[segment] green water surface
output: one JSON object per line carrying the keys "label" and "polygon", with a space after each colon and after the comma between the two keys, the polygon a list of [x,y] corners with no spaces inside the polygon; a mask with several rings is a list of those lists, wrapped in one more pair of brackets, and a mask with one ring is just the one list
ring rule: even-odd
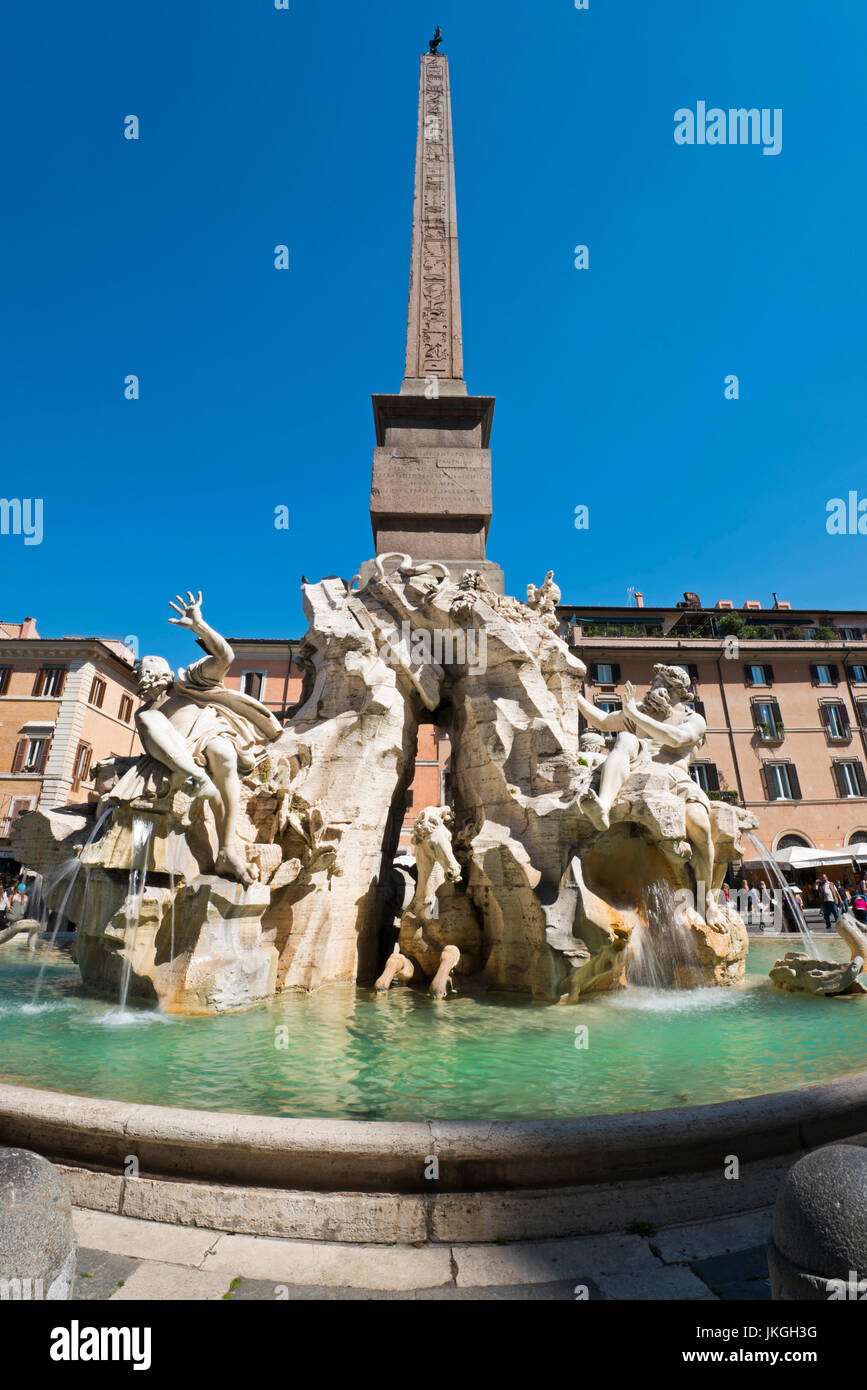
{"label": "green water surface", "polygon": [[[0,957],[0,1078],[10,1082],[100,1097],[164,1105],[271,1115],[406,1120],[451,1119],[533,1119],[596,1114],[716,1101],[783,1089],[850,1073],[865,1065],[867,998],[832,1000],[787,994],[772,987],[766,975],[775,958],[798,945],[756,941],[750,947],[747,982],[739,988],[665,992],[638,988],[589,998],[575,1007],[535,1004],[515,995],[462,996],[437,1004],[424,993],[395,988],[383,999],[352,985],[330,986],[313,995],[289,994],[243,1014],[202,1018],[166,1017],[150,1006],[121,1010],[84,993],[72,962],[54,960],[47,966],[38,1005],[30,1003],[39,963],[16,953]],[[847,958],[842,942],[821,938],[824,955]]]}

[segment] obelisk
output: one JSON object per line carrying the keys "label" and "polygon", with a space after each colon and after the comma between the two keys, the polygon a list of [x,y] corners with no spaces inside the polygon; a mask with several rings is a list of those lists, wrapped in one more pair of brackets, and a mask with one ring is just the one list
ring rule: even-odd
{"label": "obelisk", "polygon": [[405,373],[399,395],[373,395],[376,436],[370,506],[376,553],[403,552],[416,561],[441,561],[456,579],[467,569],[479,569],[495,592],[504,592],[503,570],[484,556],[492,509],[490,435],[495,398],[470,396],[463,378],[463,364],[452,122],[448,60],[434,39],[421,61]]}

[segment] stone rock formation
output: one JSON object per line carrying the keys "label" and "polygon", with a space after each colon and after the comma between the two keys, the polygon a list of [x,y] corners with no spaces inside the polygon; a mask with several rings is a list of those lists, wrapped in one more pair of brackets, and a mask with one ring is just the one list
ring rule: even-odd
{"label": "stone rock formation", "polygon": [[827,960],[809,958],[805,953],[789,952],[773,966],[769,974],[772,983],[785,990],[824,996],[850,996],[867,994],[867,988],[860,981],[867,959],[867,935],[851,913],[844,913],[836,922],[836,930],[850,949],[850,960],[845,964]]}
{"label": "stone rock formation", "polygon": [[[528,589],[528,604],[494,592],[479,569],[452,578],[448,566],[395,553],[367,561],[350,584],[336,577],[302,585],[309,628],[301,651],[306,673],[301,702],[285,728],[273,728],[256,704],[221,684],[232,650],[201,618],[201,596],[174,607],[211,655],[177,676],[155,657],[143,673],[152,698],[145,708],[146,756],[131,766],[100,765],[97,817],[80,810],[30,813],[15,824],[16,853],[49,877],[44,900],[79,924],[78,959],[85,982],[102,991],[158,998],[166,1009],[210,1013],[247,1006],[284,989],[313,989],[333,981],[425,983],[437,998],[456,987],[521,991],[541,1000],[576,1002],[584,993],[623,986],[639,947],[668,961],[662,983],[677,986],[735,983],[743,977],[747,937],[739,916],[716,902],[717,889],[753,818],[722,802],[712,803],[689,776],[688,763],[705,736],[704,722],[690,704],[688,674],[680,667],[657,666],[652,688],[640,702],[628,686],[623,710],[606,716],[580,692],[586,670],[558,633],[554,576]],[[451,732],[454,805],[421,813],[414,835],[418,878],[408,905],[395,908],[393,868],[420,722],[433,719]]]}

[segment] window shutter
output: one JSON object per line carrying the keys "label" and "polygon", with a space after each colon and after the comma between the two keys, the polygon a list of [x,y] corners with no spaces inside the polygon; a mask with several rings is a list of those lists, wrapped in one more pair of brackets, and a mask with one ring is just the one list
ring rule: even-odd
{"label": "window shutter", "polygon": [[818,677],[818,669],[817,665],[811,663],[810,666],[811,683],[815,686],[819,684]]}
{"label": "window shutter", "polygon": [[801,788],[796,768],[793,763],[786,763],[793,799],[802,800],[802,795]]}
{"label": "window shutter", "polygon": [[36,772],[41,775],[44,771],[49,756],[51,740],[45,738],[36,769]]}
{"label": "window shutter", "polygon": [[612,663],[612,680],[614,684],[619,684],[621,680],[621,666],[617,663]]}
{"label": "window shutter", "polygon": [[23,768],[26,755],[27,745],[27,740],[19,740],[16,745],[12,763],[11,771],[14,773],[20,772]]}
{"label": "window shutter", "polygon": [[45,678],[45,668],[41,668],[36,674],[34,682],[32,694],[35,696],[41,696]]}
{"label": "window shutter", "polygon": [[691,702],[695,710],[702,718],[706,718],[704,702],[699,699],[695,698]]}
{"label": "window shutter", "polygon": [[859,793],[862,797],[867,795],[867,779],[865,779],[865,773],[864,768],[860,760],[856,760],[854,764]]}
{"label": "window shutter", "polygon": [[827,704],[819,704],[819,710],[820,718],[824,729],[827,734],[830,730],[830,719]]}
{"label": "window shutter", "polygon": [[760,773],[763,792],[766,800],[771,800],[770,789],[770,784],[768,776],[768,765],[763,760],[760,765]]}
{"label": "window shutter", "polygon": [[708,787],[708,791],[719,792],[720,788],[719,781],[718,770],[715,764],[710,763],[706,765],[706,772]]}
{"label": "window shutter", "polygon": [[589,669],[589,676],[591,683],[598,684],[598,663],[591,663]]}
{"label": "window shutter", "polygon": [[774,681],[774,673],[772,665],[765,665],[763,668],[766,685],[771,686]]}
{"label": "window shutter", "polygon": [[760,707],[758,703],[754,701],[751,705],[751,710],[754,729],[757,731],[761,731],[762,727],[762,722],[760,714]]}
{"label": "window shutter", "polygon": [[846,793],[845,784],[843,781],[841,769],[839,761],[835,760],[832,763],[832,771],[837,794],[840,797],[844,797]]}
{"label": "window shutter", "polygon": [[686,668],[694,685],[699,679],[698,668],[696,664],[692,663],[687,663]]}
{"label": "window shutter", "polygon": [[835,664],[830,664],[829,671],[832,684],[836,685],[839,684],[839,667]]}
{"label": "window shutter", "polygon": [[744,673],[744,683],[749,686],[752,685],[751,672],[751,666],[745,663],[743,667]]}
{"label": "window shutter", "polygon": [[848,711],[845,705],[841,704],[839,707],[839,712],[843,729],[847,736],[850,732],[850,723]]}
{"label": "window shutter", "polygon": [[57,698],[61,697],[64,691],[67,672],[65,667],[60,669],[59,682],[55,694]]}
{"label": "window shutter", "polygon": [[0,696],[5,695],[8,684],[9,684],[10,672],[10,668],[0,668]]}

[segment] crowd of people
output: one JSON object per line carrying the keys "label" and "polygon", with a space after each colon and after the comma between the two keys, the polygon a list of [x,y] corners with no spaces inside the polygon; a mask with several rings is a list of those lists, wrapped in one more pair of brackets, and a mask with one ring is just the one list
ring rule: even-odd
{"label": "crowd of people", "polygon": [[[783,928],[793,931],[797,930],[793,905],[803,912],[804,908],[821,908],[827,930],[831,929],[842,913],[849,912],[861,923],[867,925],[867,876],[836,882],[823,872],[806,892],[796,885],[791,885],[786,893],[778,889],[771,889],[765,880],[751,885],[745,877],[737,887],[737,907],[749,925],[766,925],[774,923],[778,909],[781,914]],[[727,885],[723,885],[722,896],[726,905],[732,900],[732,894]]]}
{"label": "crowd of people", "polygon": [[11,926],[27,916],[29,897],[29,886],[22,875],[10,877],[0,877],[0,930]]}

